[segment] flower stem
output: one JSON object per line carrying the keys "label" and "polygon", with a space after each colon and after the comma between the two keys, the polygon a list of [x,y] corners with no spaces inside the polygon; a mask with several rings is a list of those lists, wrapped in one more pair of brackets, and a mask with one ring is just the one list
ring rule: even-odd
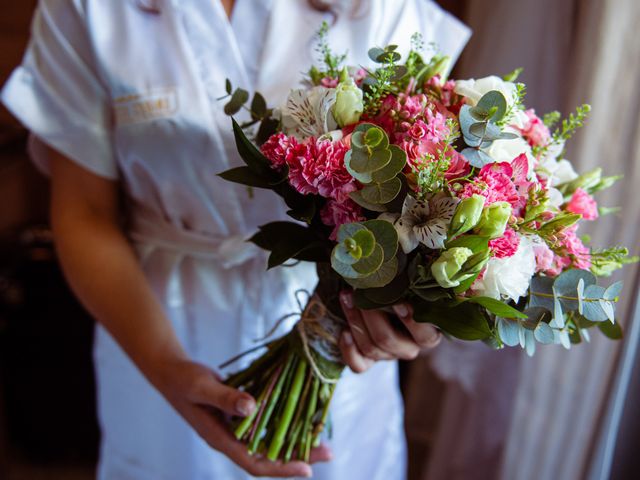
{"label": "flower stem", "polygon": [[267,454],[267,458],[273,461],[277,459],[284,442],[285,437],[294,414],[295,408],[298,402],[307,370],[307,363],[303,358],[298,363],[293,381],[286,400],[286,404],[281,418],[277,426],[274,437],[271,443]]}
{"label": "flower stem", "polygon": [[249,452],[252,454],[256,452],[258,446],[263,433],[266,426],[269,421],[275,407],[282,391],[282,386],[286,379],[288,373],[295,359],[293,354],[288,355],[283,371],[280,374],[274,388],[270,395],[268,395],[266,407],[260,419],[249,446]]}

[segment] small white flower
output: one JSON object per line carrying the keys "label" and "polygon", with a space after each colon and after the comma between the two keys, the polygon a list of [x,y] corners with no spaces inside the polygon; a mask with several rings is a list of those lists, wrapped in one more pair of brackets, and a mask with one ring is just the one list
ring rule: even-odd
{"label": "small white flower", "polygon": [[505,97],[509,106],[515,104],[517,88],[513,82],[507,82],[496,76],[489,76],[484,78],[478,79],[460,80],[456,81],[454,90],[456,94],[466,96],[468,105],[475,106],[482,97],[482,96],[490,91],[496,90],[502,93]]}
{"label": "small white flower", "polygon": [[540,161],[537,170],[544,176],[548,178],[551,186],[555,186],[575,180],[578,176],[572,165],[568,160],[559,158],[564,148],[564,142],[552,144],[548,147],[544,157]]}
{"label": "small white flower", "polygon": [[513,256],[505,258],[492,258],[488,261],[482,279],[477,279],[473,286],[474,290],[480,295],[500,299],[504,297],[511,299],[517,302],[520,297],[526,295],[531,279],[535,272],[536,264],[533,241],[525,236],[519,235],[520,241],[517,251]]}
{"label": "small white flower", "polygon": [[459,199],[445,196],[437,196],[427,201],[420,201],[409,195],[405,199],[401,215],[386,213],[381,214],[378,218],[391,222],[397,230],[400,245],[405,253],[410,253],[421,243],[432,249],[444,248],[444,243],[447,237],[448,226],[455,212]]}
{"label": "small white flower", "polygon": [[300,140],[312,136],[317,138],[327,133],[337,129],[337,123],[332,114],[332,108],[336,101],[336,89],[317,86],[310,89],[299,89],[291,91],[284,106],[278,112],[281,118],[283,133],[293,136]]}

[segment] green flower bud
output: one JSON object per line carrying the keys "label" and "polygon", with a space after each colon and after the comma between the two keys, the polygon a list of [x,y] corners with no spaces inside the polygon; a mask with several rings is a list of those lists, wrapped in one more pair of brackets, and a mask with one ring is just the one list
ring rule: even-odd
{"label": "green flower bud", "polygon": [[480,235],[489,237],[491,239],[495,239],[501,237],[504,233],[508,221],[511,215],[512,211],[511,205],[507,202],[496,202],[483,209],[480,220],[476,228],[476,232]]}
{"label": "green flower bud", "polygon": [[362,115],[364,107],[363,100],[363,92],[350,77],[346,81],[342,81],[336,88],[336,101],[333,107],[333,116],[340,127],[357,123]]}
{"label": "green flower bud", "polygon": [[439,285],[445,288],[449,288],[459,286],[460,282],[466,279],[469,275],[460,274],[465,262],[473,256],[473,251],[465,247],[454,247],[443,252],[437,260],[431,265],[431,271],[435,279]]}
{"label": "green flower bud", "polygon": [[470,230],[476,226],[480,220],[485,202],[485,197],[475,194],[463,200],[459,203],[449,226],[449,237],[451,238],[464,233]]}

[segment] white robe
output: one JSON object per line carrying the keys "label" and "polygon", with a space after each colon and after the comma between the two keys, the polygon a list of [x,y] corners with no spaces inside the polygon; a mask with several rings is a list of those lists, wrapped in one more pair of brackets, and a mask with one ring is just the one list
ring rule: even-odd
{"label": "white robe", "polygon": [[[235,86],[261,91],[272,105],[282,101],[290,88],[297,86],[313,59],[313,35],[326,15],[310,9],[305,0],[237,0],[231,23],[218,0],[41,0],[34,19],[31,41],[23,61],[3,89],[2,101],[32,132],[32,156],[45,173],[48,169],[41,142],[48,144],[98,176],[122,181],[133,221],[129,233],[145,273],[187,351],[196,360],[213,367],[253,345],[281,315],[297,310],[293,292],[300,288],[313,289],[316,278],[311,264],[265,272],[265,254],[244,241],[262,223],[285,217],[282,201],[271,192],[257,191],[251,199],[244,188],[221,180],[216,174],[241,163],[235,151],[230,120],[222,111],[225,79],[229,78]],[[102,434],[98,480],[176,480],[243,479],[249,477],[224,456],[211,450],[148,383],[106,331],[97,326],[94,350],[99,418]],[[381,362],[364,375],[344,374],[332,404],[334,461],[314,467],[315,479],[399,479],[405,476],[405,447],[402,423],[403,413],[395,362]],[[436,41],[444,53],[457,57],[470,32],[428,0],[374,0],[364,3],[354,18],[343,10],[329,36],[336,52],[349,51],[349,64],[370,64],[365,53],[370,46],[397,43],[406,51],[411,33],[421,30],[426,42]],[[158,8],[159,15],[139,8],[149,4]]]}

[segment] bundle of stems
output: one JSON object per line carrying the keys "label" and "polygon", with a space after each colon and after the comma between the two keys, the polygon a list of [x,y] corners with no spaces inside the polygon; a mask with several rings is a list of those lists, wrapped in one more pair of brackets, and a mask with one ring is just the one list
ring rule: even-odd
{"label": "bundle of stems", "polygon": [[[308,461],[311,449],[319,444],[320,436],[328,420],[329,407],[337,381],[344,367],[341,363],[330,362],[315,352],[304,348],[298,329],[294,328],[290,333],[266,345],[267,351],[245,369],[229,377],[224,383],[247,392],[256,399],[256,408],[249,417],[232,419],[236,438],[246,443],[251,454],[261,453],[271,460],[289,461],[293,459]],[[316,374],[319,367],[321,375]]]}

